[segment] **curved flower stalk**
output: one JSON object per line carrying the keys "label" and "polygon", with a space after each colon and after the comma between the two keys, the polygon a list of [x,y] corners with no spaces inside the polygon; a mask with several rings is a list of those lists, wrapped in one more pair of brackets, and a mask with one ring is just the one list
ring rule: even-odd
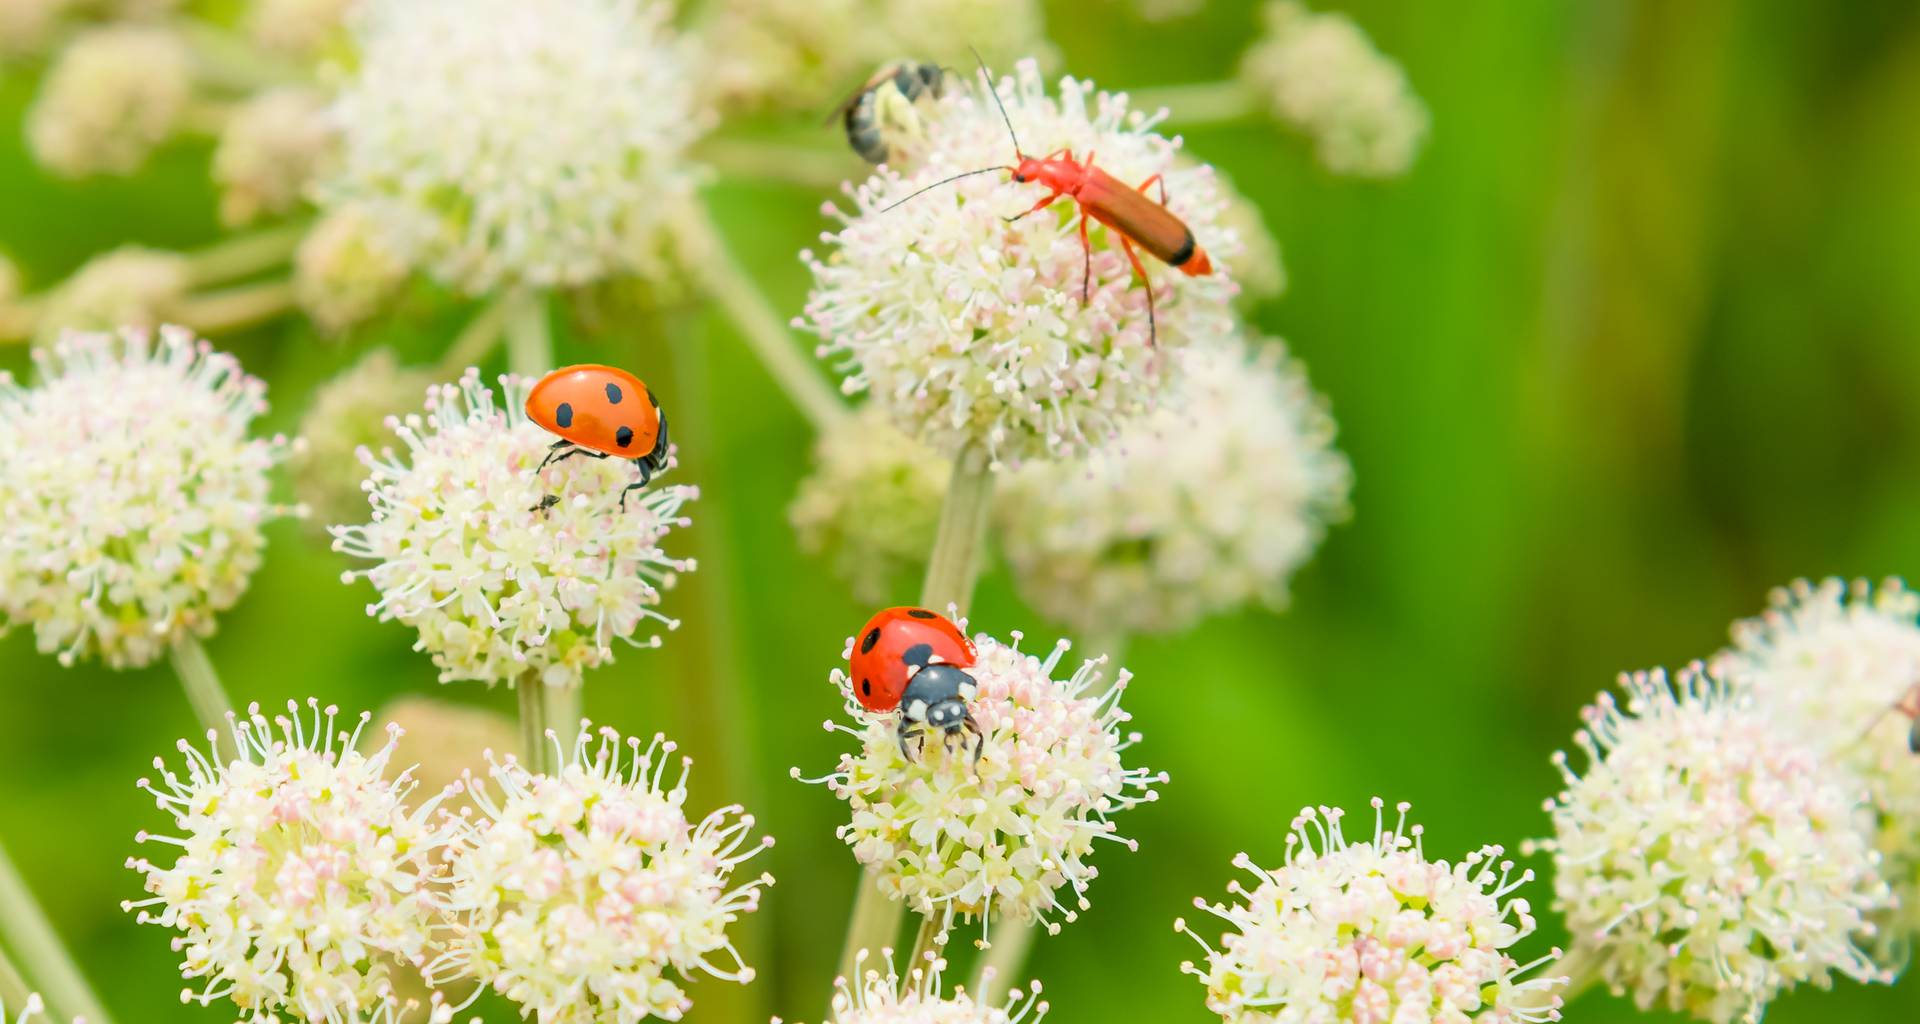
{"label": "curved flower stalk", "polygon": [[1364,32],[1344,13],[1316,13],[1297,0],[1278,0],[1266,7],[1266,35],[1247,52],[1240,71],[1247,86],[1268,103],[1275,117],[1313,139],[1319,162],[1335,173],[1370,178],[1394,177],[1406,172],[1413,163],[1429,129],[1430,115],[1410,85],[1402,68],[1377,50]]}
{"label": "curved flower stalk", "polygon": [[1027,990],[1014,992],[1002,1006],[979,1002],[962,987],[943,995],[942,975],[947,962],[931,955],[925,965],[915,965],[904,979],[894,966],[892,950],[882,949],[879,956],[888,963],[886,974],[865,966],[869,951],[861,950],[856,958],[856,978],[853,982],[844,977],[835,979],[829,1024],[1037,1024],[1047,1013],[1050,1005],[1040,999],[1041,983],[1034,981]]}
{"label": "curved flower stalk", "polygon": [[1590,764],[1582,775],[1571,770],[1563,753],[1554,757],[1568,788],[1546,803],[1556,834],[1538,846],[1553,853],[1556,902],[1574,936],[1568,960],[1589,964],[1615,994],[1629,994],[1642,1009],[1658,1005],[1715,1024],[1756,1019],[1773,997],[1801,983],[1828,988],[1835,973],[1865,982],[1892,980],[1855,943],[1874,936],[1873,918],[1893,904],[1869,835],[1864,785],[1825,756],[1795,742],[1719,679],[1694,666],[1670,685],[1663,671],[1623,676],[1624,707],[1605,693],[1584,714],[1586,725],[1574,737]]}
{"label": "curved flower stalk", "polygon": [[323,206],[354,205],[367,211],[405,262],[423,267],[435,279],[472,295],[512,286],[580,286],[614,274],[660,274],[669,212],[687,203],[696,178],[684,152],[709,122],[693,96],[693,62],[670,25],[671,8],[660,0],[563,0],[535,5],[506,0],[370,0],[350,15],[358,59],[333,109],[342,131],[342,161],[318,187]]}
{"label": "curved flower stalk", "polygon": [[1397,805],[1397,822],[1387,827],[1382,799],[1374,798],[1374,829],[1368,841],[1350,842],[1342,832],[1343,810],[1306,807],[1293,821],[1283,865],[1264,870],[1243,852],[1232,863],[1255,877],[1252,890],[1236,880],[1227,889],[1239,902],[1230,905],[1195,899],[1195,906],[1224,920],[1229,928],[1216,950],[1181,920],[1174,927],[1193,936],[1205,953],[1205,965],[1181,964],[1207,986],[1207,1007],[1231,1024],[1350,1020],[1354,1024],[1505,1024],[1559,1020],[1561,976],[1524,977],[1560,957],[1558,948],[1523,965],[1509,950],[1537,928],[1526,897],[1512,895],[1534,878],[1531,870],[1515,875],[1500,846],[1484,846],[1455,864],[1427,858],[1421,827],[1406,825],[1407,803]]}
{"label": "curved flower stalk", "polygon": [[864,391],[908,434],[948,457],[977,445],[996,463],[1075,454],[1104,443],[1126,419],[1150,407],[1168,382],[1171,349],[1232,333],[1230,269],[1242,247],[1223,220],[1225,205],[1210,168],[1179,160],[1179,143],[1154,132],[1155,119],[1130,112],[1124,96],[1099,92],[1089,82],[1064,78],[1055,97],[1046,91],[1034,61],[1025,61],[997,86],[1024,149],[1036,157],[1066,147],[1129,184],[1162,173],[1170,206],[1217,264],[1213,274],[1193,278],[1154,262],[1147,267],[1157,306],[1157,349],[1150,344],[1148,294],[1107,229],[1094,226],[1089,266],[1070,203],[1007,223],[1045,193],[992,173],[963,178],[896,207],[891,205],[952,174],[1009,164],[1014,155],[1006,124],[983,87],[953,89],[929,111],[924,145],[903,162],[913,170],[906,175],[884,168],[851,192],[851,210],[828,209],[841,224],[824,255],[803,253],[815,283],[799,325],[821,337],[820,353],[841,358],[847,393]]}
{"label": "curved flower stalk", "polygon": [[735,885],[732,874],[773,841],[749,841],[754,819],[736,806],[724,807],[695,822],[684,812],[689,759],[680,758],[680,775],[669,784],[664,778],[676,746],[657,735],[647,746],[603,727],[595,740],[584,721],[564,766],[553,776],[531,774],[512,757],[491,764],[492,789],[480,788],[472,796],[481,813],[462,828],[451,852],[448,897],[457,921],[446,951],[431,966],[431,982],[470,977],[515,1002],[545,1024],[633,1024],[650,1016],[676,1021],[692,1004],[681,984],[697,973],[745,984],[754,977],[726,935],[727,926],[756,908],[769,874]]}
{"label": "curved flower stalk", "polygon": [[513,376],[501,377],[502,406],[471,368],[456,385],[439,385],[429,391],[426,412],[390,422],[408,451],[359,452],[369,472],[370,523],[331,527],[335,549],[376,564],[343,574],[343,582],[365,577],[381,595],[368,614],[401,622],[419,631],[416,649],[430,653],[443,681],[472,680],[493,683],[529,678],[550,686],[577,686],[585,670],[611,660],[614,637],[638,646],[659,646],[658,634],[634,639],[648,620],[675,629],[677,622],[658,611],[663,592],[694,562],[669,556],[660,546],[672,531],[691,522],[679,512],[699,491],[687,486],[654,486],[620,503],[619,496],[636,471],[624,460],[571,459],[539,469],[553,438],[521,414],[528,382]]}
{"label": "curved flower stalk", "polygon": [[1250,347],[1236,342],[1183,351],[1183,378],[1159,410],[1124,427],[1120,437],[1082,462],[1035,462],[1010,475],[997,508],[1000,537],[1022,598],[1050,619],[1079,631],[1179,632],[1214,614],[1248,603],[1283,606],[1289,577],[1311,555],[1329,523],[1345,518],[1352,471],[1345,457],[1332,447],[1335,425],[1298,363],[1289,361],[1277,341]]}
{"label": "curved flower stalk", "polygon": [[1774,592],[1764,615],[1733,625],[1734,646],[1717,657],[1716,668],[1782,729],[1851,770],[1866,782],[1877,818],[1876,845],[1883,858],[1882,873],[1892,884],[1898,908],[1883,921],[1881,958],[1891,966],[1904,960],[1907,945],[1920,931],[1920,760],[1910,746],[1913,719],[1894,708],[1914,699],[1920,679],[1920,597],[1896,580],[1888,580],[1876,590],[1869,582],[1829,579],[1816,585],[1804,579]]}
{"label": "curved flower stalk", "polygon": [[911,760],[901,752],[896,715],[867,713],[853,696],[851,679],[837,668],[832,675],[853,725],[826,722],[825,728],[854,737],[860,748],[841,756],[837,771],[817,780],[850,805],[851,821],[837,830],[886,896],[948,929],[955,918],[980,921],[983,944],[991,922],[1040,922],[1052,933],[1089,905],[1085,894],[1098,872],[1090,861],[1096,841],[1105,840],[1133,849],[1137,843],[1119,836],[1111,816],[1158,797],[1153,787],[1166,781],[1165,774],[1123,765],[1120,755],[1141,737],[1120,731],[1129,718],[1118,703],[1131,676],[1123,670],[1103,689],[1104,657],[1087,661],[1064,680],[1054,676],[1068,645],[1063,641],[1042,658],[1020,651],[1017,632],[1011,645],[981,634],[971,674],[979,688],[969,707],[983,735],[979,758],[930,734]]}
{"label": "curved flower stalk", "polygon": [[41,383],[25,389],[0,372],[0,377],[0,530],[0,628],[31,625],[40,652],[57,653],[62,665],[95,656],[113,668],[138,668],[156,661],[176,642],[213,634],[218,614],[236,604],[262,559],[264,522],[294,510],[270,502],[268,473],[293,448],[284,438],[249,438],[248,425],[265,410],[264,383],[245,374],[235,359],[178,327],[153,333],[127,329],[116,335],[72,333],[34,355]]}
{"label": "curved flower stalk", "polygon": [[155,759],[161,782],[139,781],[182,834],[175,836],[140,833],[136,841],[160,843],[178,850],[168,864],[135,857],[127,865],[144,875],[148,898],[123,904],[142,921],[180,932],[181,974],[201,987],[184,989],[182,998],[204,1004],[230,997],[250,1024],[272,1024],[289,1012],[311,1021],[352,1019],[377,1013],[389,994],[383,954],[422,964],[444,922],[445,898],[435,884],[438,850],[451,840],[450,823],[434,814],[444,793],[412,809],[406,803],[415,786],[407,770],[390,776],[390,759],[401,729],[390,725],[387,743],[368,756],[355,749],[367,714],[351,732],[338,727],[336,709],[309,699],[306,713],[290,701],[287,714],[269,723],[254,704],[245,717],[229,716],[235,759],[222,764],[183,739],[178,746],[187,763],[184,777]]}
{"label": "curved flower stalk", "polygon": [[949,469],[938,456],[894,427],[876,405],[869,404],[827,426],[814,443],[812,472],[802,480],[788,514],[803,553],[823,558],[861,601],[878,604],[924,566],[933,541],[949,481]]}

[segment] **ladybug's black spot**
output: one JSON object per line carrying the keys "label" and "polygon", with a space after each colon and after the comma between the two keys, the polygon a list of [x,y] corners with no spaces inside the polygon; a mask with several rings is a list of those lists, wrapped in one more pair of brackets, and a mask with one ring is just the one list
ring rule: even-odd
{"label": "ladybug's black spot", "polygon": [[[624,425],[619,427],[616,433],[616,442],[619,447],[624,449],[632,443],[634,436],[633,430],[629,427]],[[609,385],[610,390],[613,386]]]}
{"label": "ladybug's black spot", "polygon": [[872,690],[871,680],[863,678],[861,682],[861,693],[866,696],[871,696]]}
{"label": "ladybug's black spot", "polygon": [[910,647],[902,654],[902,659],[906,664],[925,667],[930,661],[933,654],[932,645],[925,643],[920,643]]}
{"label": "ladybug's black spot", "polygon": [[860,650],[862,654],[868,653],[872,650],[879,640],[881,631],[878,627],[874,627],[863,639]]}
{"label": "ladybug's black spot", "polygon": [[605,386],[606,395],[610,404],[619,404],[622,400],[623,396],[621,390],[617,384],[609,382]]}
{"label": "ladybug's black spot", "polygon": [[908,610],[907,614],[911,617],[919,619],[934,619],[940,617],[935,613],[925,609],[916,608]]}
{"label": "ladybug's black spot", "polygon": [[555,412],[555,423],[563,429],[571,427],[573,420],[573,410],[571,404],[563,402],[557,408]]}

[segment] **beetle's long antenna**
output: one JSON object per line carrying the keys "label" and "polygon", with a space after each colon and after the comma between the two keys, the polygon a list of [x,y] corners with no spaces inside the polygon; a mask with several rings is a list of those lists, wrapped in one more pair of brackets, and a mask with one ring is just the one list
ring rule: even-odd
{"label": "beetle's long antenna", "polygon": [[1024,157],[1009,115],[997,92],[991,73],[977,49],[969,46],[979,64],[984,80],[1007,127],[1016,152],[1016,157]]}
{"label": "beetle's long antenna", "polygon": [[996,166],[961,173],[939,180],[921,188],[875,212],[880,213],[887,212],[924,193],[939,186],[967,177],[981,174],[1013,170],[1009,167]]}

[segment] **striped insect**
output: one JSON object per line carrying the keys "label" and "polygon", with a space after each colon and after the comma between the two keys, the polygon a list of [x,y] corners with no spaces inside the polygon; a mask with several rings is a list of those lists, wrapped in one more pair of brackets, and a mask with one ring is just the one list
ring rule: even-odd
{"label": "striped insect", "polygon": [[[983,59],[976,52],[986,84],[1006,125],[1014,147],[1016,163],[960,173],[932,183],[881,209],[884,213],[932,189],[974,175],[1007,170],[1013,183],[1038,183],[1050,191],[1024,212],[1004,218],[1010,223],[1040,211],[1064,197],[1079,205],[1079,235],[1085,257],[1082,296],[1083,307],[1091,300],[1091,250],[1089,219],[1103,224],[1115,234],[1135,273],[1146,287],[1151,344],[1157,343],[1157,326],[1152,285],[1135,246],[1169,266],[1193,277],[1212,273],[1211,259],[1195,238],[1190,228],[1166,207],[1167,195],[1163,176],[1157,173],[1132,187],[1097,166],[1093,152],[1078,160],[1067,147],[1035,159],[1022,151],[1013,124]],[[1148,197],[1147,189],[1158,185],[1159,202]]]}
{"label": "striped insect", "polygon": [[923,134],[922,107],[944,95],[947,72],[937,64],[905,60],[886,63],[828,117],[840,117],[849,146],[868,163],[881,164],[892,159],[903,141],[919,138]]}

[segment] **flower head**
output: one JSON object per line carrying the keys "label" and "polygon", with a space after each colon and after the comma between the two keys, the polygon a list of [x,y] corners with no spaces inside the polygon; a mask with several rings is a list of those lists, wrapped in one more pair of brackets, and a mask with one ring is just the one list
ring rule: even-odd
{"label": "flower head", "polygon": [[1344,517],[1351,472],[1347,459],[1331,447],[1334,425],[1297,363],[1289,363],[1276,341],[1249,353],[1241,344],[1185,350],[1185,377],[1161,408],[1128,426],[1115,442],[1081,462],[1029,464],[1010,476],[999,506],[1002,543],[1023,598],[1054,621],[1085,631],[1171,632],[1189,628],[1206,616],[1254,600],[1276,607],[1285,602],[1287,579],[1312,553],[1328,522]]}
{"label": "flower head", "polygon": [[338,335],[376,316],[403,287],[412,269],[407,261],[393,246],[370,211],[354,205],[340,205],[325,213],[308,232],[295,253],[294,282],[296,301],[321,331]]}
{"label": "flower head", "polygon": [[1221,918],[1230,926],[1216,951],[1180,920],[1175,927],[1194,936],[1206,953],[1206,966],[1181,965],[1207,985],[1207,1007],[1231,1024],[1271,1024],[1320,1021],[1356,1024],[1500,1024],[1558,1019],[1560,1001],[1551,991],[1567,979],[1547,977],[1521,981],[1520,976],[1560,956],[1558,949],[1527,964],[1517,963],[1509,949],[1536,929],[1527,899],[1510,895],[1533,878],[1531,870],[1514,876],[1500,846],[1485,846],[1455,864],[1425,856],[1420,826],[1406,826],[1407,803],[1398,805],[1399,821],[1388,829],[1377,797],[1372,838],[1352,843],[1343,836],[1341,809],[1306,808],[1294,819],[1283,866],[1264,870],[1243,853],[1233,863],[1257,879],[1251,891],[1235,880],[1227,889],[1242,902],[1228,906],[1195,899],[1195,906]]}
{"label": "flower head", "polygon": [[310,1021],[350,1019],[380,1007],[387,987],[382,954],[423,962],[444,909],[433,882],[434,852],[449,840],[447,826],[433,822],[438,795],[414,809],[405,806],[414,785],[406,771],[388,775],[399,727],[390,727],[388,743],[368,756],[356,750],[359,730],[337,729],[336,710],[309,700],[307,713],[290,701],[287,714],[269,723],[254,705],[245,718],[231,718],[232,761],[180,741],[187,768],[183,778],[156,757],[161,783],[140,782],[183,835],[138,835],[139,842],[160,842],[178,851],[167,864],[134,858],[127,865],[143,874],[149,898],[124,904],[139,920],[181,932],[174,947],[185,952],[182,977],[200,980],[201,991],[185,990],[183,998],[203,1003],[230,996],[249,1023],[274,1024],[286,1010]]}
{"label": "flower head", "polygon": [[125,245],[92,258],[58,288],[39,317],[42,333],[51,338],[66,330],[110,331],[125,327],[151,329],[168,320],[186,296],[190,282],[186,261],[178,254]]}
{"label": "flower head", "polygon": [[333,129],[326,116],[326,97],[312,89],[285,87],[263,91],[240,104],[224,127],[211,164],[214,181],[222,189],[221,214],[228,224],[246,224],[264,216],[277,216],[294,210],[302,200],[308,186],[329,153],[334,140]]}
{"label": "flower head", "polygon": [[868,392],[903,430],[946,456],[977,443],[999,460],[1070,454],[1098,445],[1155,400],[1167,378],[1165,353],[1192,342],[1229,336],[1233,287],[1221,265],[1239,253],[1238,237],[1221,222],[1225,205],[1210,168],[1178,160],[1179,142],[1154,133],[1155,120],[1127,110],[1125,96],[1099,92],[1088,82],[1065,78],[1056,97],[1047,94],[1031,60],[997,86],[1025,152],[1037,156],[1067,147],[1129,185],[1163,174],[1168,205],[1217,263],[1212,274],[1191,277],[1147,257],[1157,328],[1150,324],[1148,291],[1135,277],[1115,232],[1092,226],[1090,265],[1081,244],[1077,209],[1065,202],[1010,223],[1005,220],[1046,194],[1038,183],[1013,184],[1003,172],[962,178],[889,209],[916,191],[957,173],[1006,165],[1015,156],[1004,119],[984,89],[953,88],[931,107],[924,144],[903,162],[910,174],[884,168],[852,192],[852,211],[827,208],[843,227],[823,237],[833,248],[824,256],[802,253],[816,280],[799,325],[821,336],[821,352],[842,355],[849,373],[843,390]]}
{"label": "flower head", "polygon": [[766,874],[734,886],[732,872],[773,840],[748,841],[754,820],[732,805],[691,822],[684,811],[688,759],[680,759],[680,775],[669,785],[662,783],[675,747],[657,735],[647,746],[602,727],[595,742],[583,722],[570,759],[556,776],[533,775],[511,758],[492,764],[491,777],[501,793],[475,792],[481,815],[460,834],[452,860],[449,892],[459,922],[448,952],[435,963],[433,980],[467,976],[491,987],[546,1024],[630,1024],[650,1016],[676,1021],[691,1004],[680,984],[697,972],[744,983],[753,977],[725,933],[728,925],[757,907],[761,888],[773,882]]}
{"label": "flower head", "polygon": [[1556,902],[1574,936],[1575,949],[1597,960],[1600,978],[1617,992],[1630,992],[1642,1009],[1658,1004],[1716,1024],[1755,1017],[1776,994],[1802,982],[1828,987],[1835,972],[1860,980],[1887,980],[1854,944],[1875,930],[1868,917],[1892,902],[1865,828],[1862,786],[1829,759],[1783,735],[1770,720],[1730,693],[1724,682],[1695,668],[1684,671],[1674,687],[1660,671],[1623,676],[1624,708],[1605,693],[1585,712],[1586,725],[1574,738],[1590,763],[1584,775],[1573,772],[1563,754],[1554,759],[1569,787],[1546,804],[1556,835],[1539,846],[1553,852]]}
{"label": "flower head", "polygon": [[[698,492],[686,486],[654,486],[636,496],[619,497],[637,471],[625,460],[571,459],[539,469],[554,438],[522,414],[528,382],[503,376],[503,409],[473,369],[456,384],[431,388],[425,412],[389,422],[408,449],[406,462],[390,449],[361,452],[373,515],[369,524],[333,527],[334,549],[377,562],[373,567],[344,574],[345,581],[364,575],[381,594],[368,613],[417,628],[417,649],[429,651],[444,681],[468,679],[492,683],[534,676],[547,685],[578,685],[584,670],[612,659],[611,639],[629,640],[650,619],[677,626],[656,610],[663,590],[694,563],[668,556],[659,546],[672,529],[688,524],[679,509]],[[657,635],[639,643],[658,645]]]}
{"label": "flower head", "polygon": [[1028,990],[1012,992],[1005,1007],[991,1006],[978,1002],[961,987],[943,996],[942,974],[947,962],[931,955],[926,966],[915,966],[903,980],[892,963],[892,951],[883,949],[880,956],[888,962],[886,975],[865,966],[869,951],[861,949],[855,957],[857,982],[843,977],[835,979],[831,1024],[1037,1024],[1050,1009],[1040,998],[1041,986],[1036,980]]}
{"label": "flower head", "polygon": [[1911,719],[1892,711],[1920,685],[1920,597],[1893,579],[1876,590],[1864,580],[1850,585],[1832,578],[1816,585],[1803,580],[1776,591],[1764,616],[1734,624],[1734,646],[1719,656],[1715,667],[1753,699],[1757,709],[1814,750],[1831,756],[1866,781],[1878,820],[1877,845],[1884,859],[1882,873],[1893,885],[1899,908],[1882,936],[1893,944],[1920,932],[1920,760],[1910,746]]}
{"label": "flower head", "polygon": [[815,443],[813,471],[803,479],[788,514],[804,553],[828,559],[837,575],[851,584],[856,597],[878,604],[897,582],[922,567],[933,540],[951,469],[937,455],[893,427],[879,409],[871,404],[825,428]]}
{"label": "flower head", "polygon": [[297,58],[311,58],[344,33],[347,13],[357,0],[253,0],[245,20],[246,32],[256,44],[271,52]]}
{"label": "flower head", "polygon": [[387,420],[419,404],[435,382],[431,370],[401,366],[391,349],[373,349],[357,363],[319,388],[298,431],[306,446],[289,463],[297,496],[312,510],[314,519],[322,523],[337,523],[363,517],[368,507],[365,489],[366,473],[357,451],[383,443],[393,436]]}
{"label": "flower head", "polygon": [[1276,0],[1266,8],[1267,33],[1247,54],[1240,71],[1251,87],[1269,100],[1275,116],[1314,139],[1319,162],[1335,173],[1374,178],[1395,177],[1410,168],[1428,131],[1430,116],[1399,66],[1378,51],[1366,35],[1348,16],[1340,13],[1315,13],[1297,0]]}
{"label": "flower head", "polygon": [[268,471],[290,448],[283,439],[249,439],[247,425],[265,408],[263,383],[244,374],[236,360],[178,328],[164,328],[157,337],[133,329],[114,335],[69,333],[51,348],[34,352],[42,383],[25,389],[0,372],[0,377],[0,529],[0,626],[32,625],[40,651],[58,654],[63,664],[95,655],[116,669],[149,665],[181,637],[212,635],[216,615],[236,603],[262,558],[262,522],[287,510],[268,501]]}
{"label": "flower head", "polygon": [[47,42],[72,4],[72,0],[0,0],[0,60],[31,55],[39,51]]}
{"label": "flower head", "polygon": [[978,759],[929,735],[911,760],[902,753],[896,713],[872,714],[861,707],[843,670],[832,673],[855,725],[825,724],[858,740],[861,749],[841,756],[838,770],[820,780],[849,804],[853,819],[837,831],[861,863],[877,871],[882,890],[921,914],[980,919],[984,934],[989,920],[1038,921],[1057,933],[1056,912],[1071,922],[1088,905],[1085,894],[1097,871],[1089,861],[1096,839],[1136,846],[1117,834],[1111,815],[1158,797],[1152,788],[1167,776],[1122,765],[1120,754],[1141,737],[1119,730],[1130,717],[1117,705],[1131,675],[1122,670],[1110,687],[1101,688],[1104,657],[1085,662],[1064,681],[1053,676],[1068,646],[1063,640],[1044,659],[1019,651],[1016,633],[1012,645],[978,636],[976,662],[968,671],[979,687],[968,708],[984,736]]}
{"label": "flower head", "polygon": [[559,0],[535,5],[513,0],[371,0],[351,14],[360,59],[335,108],[345,150],[340,170],[321,191],[327,204],[358,203],[390,233],[394,249],[445,283],[476,295],[505,285],[576,286],[616,273],[642,270],[661,245],[670,212],[687,200],[693,181],[684,153],[706,123],[694,106],[691,64],[669,25],[671,6],[662,0]]}
{"label": "flower head", "polygon": [[45,167],[64,175],[129,174],[137,170],[159,145],[174,134],[192,96],[191,56],[178,36],[163,28],[133,23],[92,29],[70,43],[47,74],[27,120],[27,138],[34,157]]}

